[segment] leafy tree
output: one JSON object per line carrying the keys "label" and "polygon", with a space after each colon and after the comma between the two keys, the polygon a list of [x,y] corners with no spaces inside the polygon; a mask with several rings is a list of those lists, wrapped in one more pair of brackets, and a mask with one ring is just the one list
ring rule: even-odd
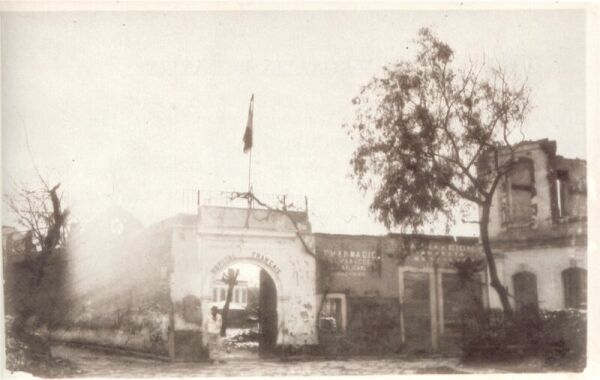
{"label": "leafy tree", "polygon": [[353,101],[356,113],[354,121],[344,126],[357,145],[351,163],[356,181],[362,190],[373,189],[375,194],[370,208],[386,226],[409,226],[416,228],[438,220],[445,220],[449,227],[458,211],[465,213],[474,206],[480,209],[479,230],[492,284],[498,294],[505,312],[508,316],[513,315],[506,288],[500,282],[490,244],[488,229],[491,202],[495,191],[501,180],[516,162],[513,143],[515,132],[519,132],[529,108],[529,90],[525,82],[514,86],[500,67],[482,73],[485,66],[471,63],[464,69],[454,69],[454,51],[426,28],[419,30],[417,41],[418,53],[413,61],[404,61],[383,68],[383,73],[373,78]]}

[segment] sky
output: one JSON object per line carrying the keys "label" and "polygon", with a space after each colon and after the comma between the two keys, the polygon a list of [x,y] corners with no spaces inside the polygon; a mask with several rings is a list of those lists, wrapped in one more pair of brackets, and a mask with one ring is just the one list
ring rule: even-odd
{"label": "sky", "polygon": [[[252,181],[255,193],[307,195],[312,231],[360,234],[382,234],[387,230],[369,214],[370,194],[363,195],[350,177],[350,160],[354,146],[340,125],[352,120],[351,98],[385,65],[414,56],[413,41],[419,28],[428,26],[453,48],[458,66],[472,60],[501,65],[518,78],[527,78],[532,91],[532,108],[523,131],[528,139],[557,139],[559,155],[586,158],[585,115],[585,13],[577,10],[449,11],[387,11],[245,12],[98,12],[6,13],[2,15],[2,163],[4,188],[13,180],[33,184],[37,180],[32,160],[49,183],[61,182],[67,204],[77,220],[85,221],[116,202],[148,225],[181,211],[194,213],[193,189],[220,191],[246,191],[248,178],[248,156],[242,152],[242,140],[251,94],[255,94]],[[459,225],[452,233],[472,234],[472,226]]]}

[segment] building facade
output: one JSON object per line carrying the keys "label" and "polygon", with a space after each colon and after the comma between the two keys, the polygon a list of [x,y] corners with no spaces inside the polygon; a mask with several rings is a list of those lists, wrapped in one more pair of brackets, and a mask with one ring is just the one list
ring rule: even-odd
{"label": "building facade", "polygon": [[323,317],[335,319],[335,331],[341,336],[351,352],[362,353],[372,352],[389,353],[412,352],[451,351],[458,349],[460,317],[468,306],[468,293],[473,290],[476,297],[485,302],[485,273],[480,273],[477,289],[467,289],[461,285],[455,264],[468,260],[481,260],[483,256],[476,238],[454,238],[446,236],[391,234],[384,236],[366,236],[315,234],[316,253],[320,260],[317,278],[320,297],[325,297]]}
{"label": "building facade", "polygon": [[[230,307],[237,309],[245,309],[248,302],[248,281],[238,280],[233,289]],[[216,279],[212,285],[212,302],[221,309],[226,301],[227,296],[228,286],[222,279]]]}
{"label": "building facade", "polygon": [[[325,234],[312,232],[307,210],[291,211],[262,208],[243,208],[200,205],[196,214],[181,214],[144,229],[120,210],[117,218],[105,216],[104,221],[88,231],[105,231],[88,236],[81,235],[69,254],[69,283],[78,284],[70,289],[68,329],[54,331],[55,338],[113,346],[173,358],[196,360],[205,357],[201,325],[211,306],[223,302],[225,285],[219,282],[223,270],[239,264],[251,264],[260,269],[259,323],[261,352],[269,353],[282,348],[317,347],[336,354],[393,354],[403,352],[455,352],[459,350],[463,315],[475,309],[500,308],[500,302],[492,288],[484,266],[466,281],[463,268],[483,262],[484,256],[477,238],[405,234],[391,234],[377,236]],[[517,145],[517,163],[498,189],[493,201],[489,228],[501,282],[507,287],[515,309],[530,305],[545,309],[585,308],[587,283],[586,176],[585,161],[567,159],[557,155],[555,142],[542,140]],[[233,303],[243,305],[248,300],[242,283],[234,292]]]}
{"label": "building facade", "polygon": [[[527,305],[552,310],[568,308],[585,309],[587,301],[587,209],[586,161],[578,159],[568,159],[556,154],[556,142],[547,140],[523,142],[516,147],[515,156],[517,163],[496,191],[491,208],[489,231],[501,281],[508,289],[512,305],[517,309]],[[490,305],[495,308],[500,306],[496,293],[490,289]]]}

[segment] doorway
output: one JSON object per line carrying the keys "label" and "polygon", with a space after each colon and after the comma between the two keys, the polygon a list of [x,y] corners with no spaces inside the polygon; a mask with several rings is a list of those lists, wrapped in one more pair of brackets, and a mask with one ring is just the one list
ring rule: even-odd
{"label": "doorway", "polygon": [[[276,283],[270,274],[259,265],[244,262],[231,264],[216,276],[212,283],[211,291],[213,303],[217,306],[226,326],[226,334],[223,340],[223,348],[229,359],[237,359],[269,356],[273,354],[276,347],[278,334],[277,289]],[[238,271],[237,282],[231,290],[226,280],[226,275]]]}
{"label": "doorway", "polygon": [[259,354],[262,356],[272,354],[276,345],[278,329],[277,318],[277,292],[274,281],[264,269],[260,269],[259,307],[258,315],[259,323]]}

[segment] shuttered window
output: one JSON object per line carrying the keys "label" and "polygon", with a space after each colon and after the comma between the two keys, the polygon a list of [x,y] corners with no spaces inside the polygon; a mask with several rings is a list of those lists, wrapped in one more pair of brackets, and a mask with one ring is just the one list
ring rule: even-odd
{"label": "shuttered window", "polygon": [[565,307],[568,308],[585,309],[587,305],[587,272],[584,268],[573,267],[563,271],[562,276],[565,299]]}
{"label": "shuttered window", "polygon": [[525,307],[532,307],[537,308],[538,306],[537,280],[535,274],[526,271],[522,271],[513,275],[513,281],[514,295],[517,311]]}

